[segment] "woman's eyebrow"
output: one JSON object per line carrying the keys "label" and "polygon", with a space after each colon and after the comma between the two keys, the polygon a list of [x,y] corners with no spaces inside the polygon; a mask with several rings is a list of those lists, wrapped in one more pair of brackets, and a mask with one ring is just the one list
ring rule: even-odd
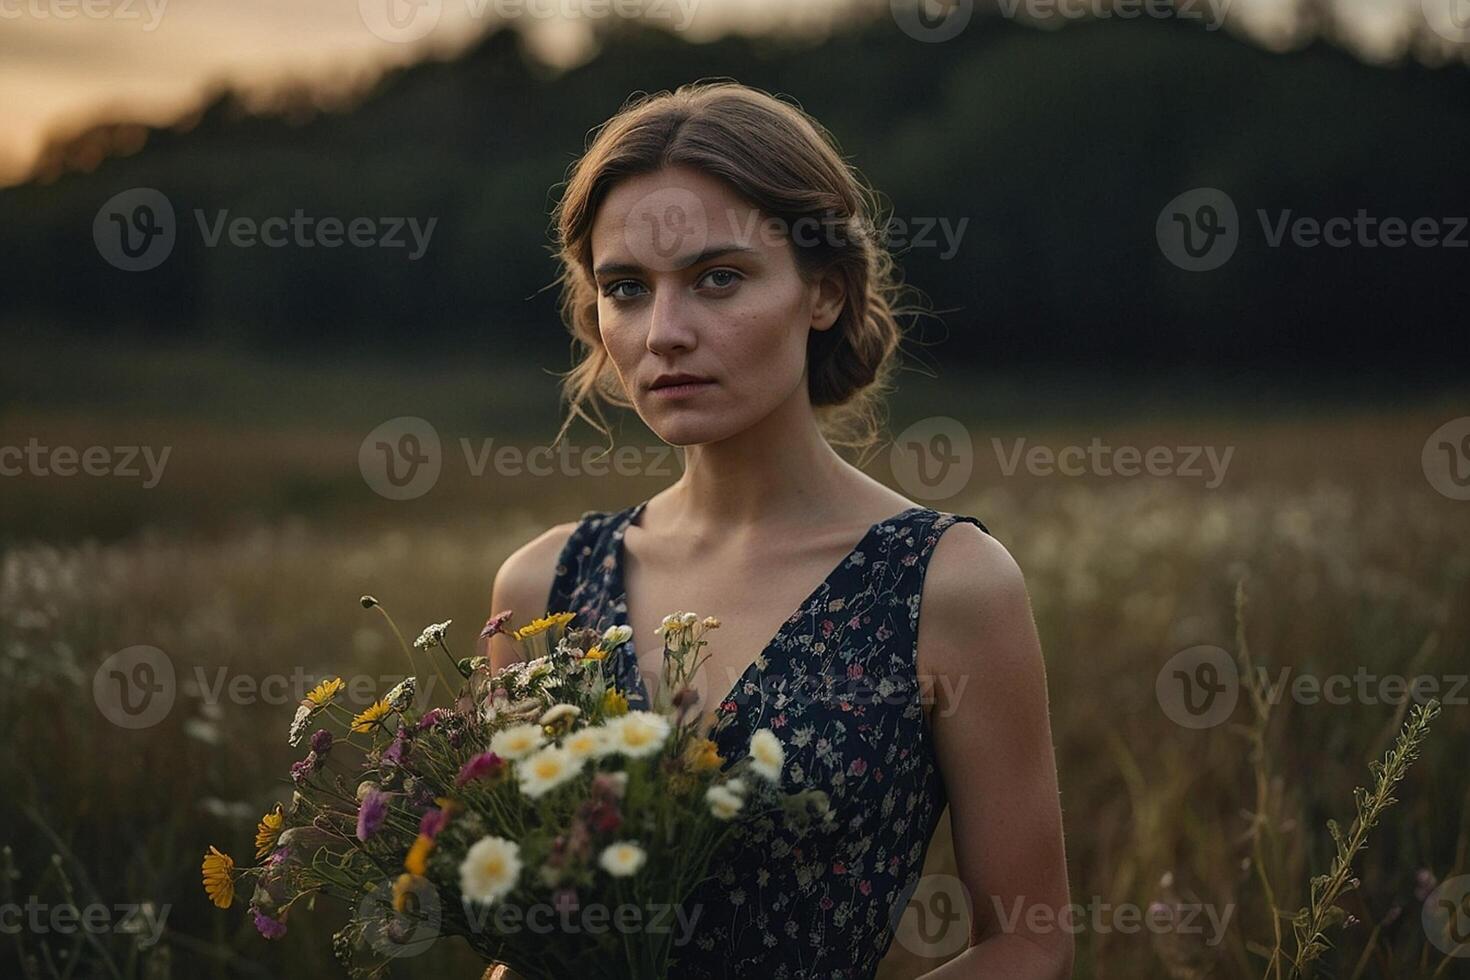
{"label": "woman's eyebrow", "polygon": [[[670,267],[674,269],[688,268],[710,260],[737,253],[752,253],[756,251],[753,247],[737,243],[730,243],[708,247],[698,254],[671,262]],[[594,267],[594,277],[599,278],[615,275],[637,274],[644,271],[644,267],[638,262],[609,262]]]}

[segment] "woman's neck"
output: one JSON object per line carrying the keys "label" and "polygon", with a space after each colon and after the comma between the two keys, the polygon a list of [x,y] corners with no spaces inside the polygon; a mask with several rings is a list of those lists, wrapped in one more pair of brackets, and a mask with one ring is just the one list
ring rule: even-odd
{"label": "woman's neck", "polygon": [[856,471],[832,447],[822,435],[809,404],[795,398],[754,425],[725,440],[686,447],[684,472],[678,481],[649,505],[659,511],[654,521],[664,527],[678,527],[689,535],[729,538],[733,532],[759,524],[768,530],[773,527],[808,527],[828,522],[849,507]]}

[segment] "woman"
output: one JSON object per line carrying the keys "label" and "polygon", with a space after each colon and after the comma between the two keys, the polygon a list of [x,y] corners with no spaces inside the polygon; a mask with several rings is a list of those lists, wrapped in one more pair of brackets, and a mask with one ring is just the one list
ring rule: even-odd
{"label": "woman", "polygon": [[[738,758],[755,728],[770,727],[784,742],[788,784],[820,785],[832,799],[837,831],[800,840],[781,827],[760,825],[746,831],[688,904],[699,913],[692,941],[677,951],[676,977],[873,977],[919,878],[930,836],[946,802],[950,808],[958,870],[973,916],[968,950],[925,977],[1057,978],[1071,975],[1072,938],[1062,917],[1068,891],[1043,663],[1021,572],[978,520],[925,508],[878,483],[839,456],[832,444],[872,445],[875,396],[889,377],[900,338],[892,264],[875,233],[872,196],[816,122],[783,101],[734,83],[698,84],[633,101],[601,128],[572,171],[557,213],[565,317],[585,356],[563,380],[574,418],[600,398],[635,410],[657,437],[685,451],[684,473],[671,487],[631,507],[557,525],[511,554],[495,577],[491,608],[529,615],[572,608],[583,626],[627,621],[635,635],[614,671],[633,708],[656,696],[663,652],[654,630],[669,611],[693,610],[722,620],[693,691],[723,757]],[[517,655],[501,637],[489,651],[496,668]]]}

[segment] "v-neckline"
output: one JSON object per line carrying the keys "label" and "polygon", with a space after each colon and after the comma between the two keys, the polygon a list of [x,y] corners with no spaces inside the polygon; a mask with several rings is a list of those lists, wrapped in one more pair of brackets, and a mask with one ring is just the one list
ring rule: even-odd
{"label": "v-neckline", "polygon": [[[755,657],[716,704],[714,719],[708,732],[709,737],[715,738],[728,727],[736,713],[733,708],[727,715],[725,707],[744,685],[751,674],[783,638],[792,624],[846,567],[853,556],[861,551],[883,526],[895,523],[911,514],[925,510],[922,505],[915,505],[874,523],[779,625],[775,633],[758,652]],[[615,529],[611,551],[612,565],[608,579],[612,600],[621,602],[625,611],[629,608],[624,568],[626,554],[624,540],[627,529],[637,523],[649,501],[645,499],[628,510]],[[625,662],[619,665],[619,672],[626,670],[636,682],[644,705],[651,708],[651,700],[638,663],[634,637],[619,646],[616,656],[623,658]]]}

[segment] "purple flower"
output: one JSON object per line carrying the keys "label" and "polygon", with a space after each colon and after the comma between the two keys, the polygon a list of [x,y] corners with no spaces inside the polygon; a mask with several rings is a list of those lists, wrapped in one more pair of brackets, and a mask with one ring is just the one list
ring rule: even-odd
{"label": "purple flower", "polygon": [[385,820],[388,809],[389,794],[373,788],[366,793],[359,807],[356,835],[359,840],[366,841],[379,830]]}
{"label": "purple flower", "polygon": [[612,773],[600,772],[593,776],[591,789],[594,796],[610,801],[620,800],[623,796],[624,790],[624,781],[617,779]]}
{"label": "purple flower", "polygon": [[426,712],[415,725],[415,731],[423,731],[435,726],[444,718],[446,713],[444,708],[440,707],[436,707]]}
{"label": "purple flower", "polygon": [[311,750],[319,756],[326,756],[330,750],[333,744],[333,736],[331,732],[325,729],[319,729],[312,736],[310,742]]}
{"label": "purple flower", "polygon": [[506,623],[511,619],[513,612],[508,610],[492,616],[488,619],[479,637],[483,640],[487,640],[503,630]]}
{"label": "purple flower", "polygon": [[305,786],[310,774],[316,771],[315,761],[316,757],[314,752],[308,754],[307,758],[298,761],[292,764],[290,771],[293,783],[298,786]]}
{"label": "purple flower", "polygon": [[598,833],[610,833],[617,830],[622,825],[622,817],[618,807],[613,803],[602,801],[589,801],[585,802],[579,812],[590,828]]}
{"label": "purple flower", "polygon": [[447,825],[449,817],[448,813],[445,809],[435,808],[426,811],[422,816],[419,829],[420,834],[432,839]]}
{"label": "purple flower", "polygon": [[274,940],[282,937],[287,933],[287,928],[284,922],[266,915],[257,909],[252,909],[255,927],[264,938]]}
{"label": "purple flower", "polygon": [[473,757],[464,764],[456,778],[456,785],[461,786],[474,780],[498,774],[503,765],[503,759],[494,752],[485,752]]}
{"label": "purple flower", "polygon": [[268,867],[274,867],[279,865],[287,859],[289,852],[288,846],[279,846],[272,851],[265,862]]}
{"label": "purple flower", "polygon": [[384,765],[402,766],[404,757],[407,753],[410,746],[404,730],[401,728],[394,740],[381,754],[379,762]]}

